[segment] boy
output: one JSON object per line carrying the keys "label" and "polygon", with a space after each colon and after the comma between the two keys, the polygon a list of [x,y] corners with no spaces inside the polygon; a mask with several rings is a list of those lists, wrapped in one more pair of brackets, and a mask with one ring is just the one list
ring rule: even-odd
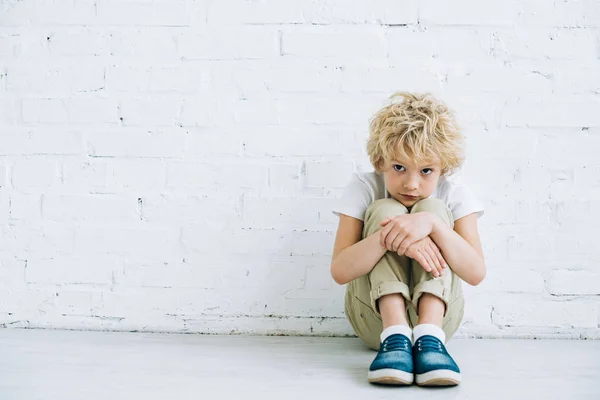
{"label": "boy", "polygon": [[[340,218],[332,256],[331,275],[338,284],[347,284],[345,295],[345,313],[358,337],[368,346],[379,352],[369,368],[368,380],[373,383],[407,385],[442,386],[458,385],[461,381],[460,370],[445,348],[445,342],[456,332],[463,318],[464,308],[461,279],[471,285],[478,285],[485,277],[486,269],[476,221],[485,213],[481,204],[457,174],[464,161],[462,145],[464,141],[454,117],[444,103],[435,99],[430,93],[420,94],[399,91],[391,96],[391,103],[377,112],[371,120],[367,151],[375,172],[354,174],[334,212]],[[404,97],[401,102],[393,102],[395,96]]]}

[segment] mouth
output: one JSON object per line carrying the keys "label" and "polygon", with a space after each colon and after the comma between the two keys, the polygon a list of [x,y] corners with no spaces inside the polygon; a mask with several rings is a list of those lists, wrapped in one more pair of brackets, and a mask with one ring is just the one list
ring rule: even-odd
{"label": "mouth", "polygon": [[413,196],[402,194],[400,195],[408,199],[412,200],[417,199],[418,196]]}

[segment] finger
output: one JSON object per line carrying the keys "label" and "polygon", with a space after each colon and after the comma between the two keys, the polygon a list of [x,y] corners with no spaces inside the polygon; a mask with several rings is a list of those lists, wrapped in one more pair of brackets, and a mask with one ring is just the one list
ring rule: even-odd
{"label": "finger", "polygon": [[[391,245],[391,251],[398,252],[398,250],[402,241],[403,238],[402,235],[398,234],[394,239]],[[401,254],[400,254],[398,255],[403,255]]]}
{"label": "finger", "polygon": [[391,219],[390,217],[387,217],[379,223],[381,224],[379,225],[383,226],[387,225]]}
{"label": "finger", "polygon": [[438,277],[440,273],[435,266],[428,253],[424,253],[424,257],[430,265],[432,265],[431,271],[430,271],[433,276]]}
{"label": "finger", "polygon": [[415,259],[421,265],[425,271],[429,272],[431,271],[431,267],[421,251],[418,251],[418,252]]}
{"label": "finger", "polygon": [[393,229],[388,235],[386,239],[386,246],[388,250],[393,251],[394,242],[399,240],[401,243],[402,239],[402,235],[397,231]]}
{"label": "finger", "polygon": [[410,235],[406,235],[403,239],[401,244],[399,248],[398,249],[399,254],[404,254],[410,245],[417,241]]}
{"label": "finger", "polygon": [[385,241],[390,230],[391,230],[391,226],[389,225],[388,225],[381,229],[380,234],[380,245],[383,247],[385,247]]}
{"label": "finger", "polygon": [[436,245],[433,249],[436,257],[439,261],[442,267],[445,268],[449,268],[449,267],[446,261],[443,257]]}
{"label": "finger", "polygon": [[429,256],[433,263],[440,273],[443,272],[443,267],[438,258],[433,248],[429,247],[426,250]]}

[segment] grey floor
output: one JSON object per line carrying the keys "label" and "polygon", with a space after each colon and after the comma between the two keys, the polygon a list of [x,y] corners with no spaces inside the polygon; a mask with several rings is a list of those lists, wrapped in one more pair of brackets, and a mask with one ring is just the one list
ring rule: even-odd
{"label": "grey floor", "polygon": [[464,382],[455,388],[388,387],[369,384],[366,379],[367,369],[376,353],[367,348],[356,338],[221,336],[182,334],[155,334],[9,329],[0,329],[0,400],[23,399],[157,399],[264,398],[283,399],[467,399],[600,399],[600,341],[544,340],[492,340],[452,339],[446,346],[461,368]]}

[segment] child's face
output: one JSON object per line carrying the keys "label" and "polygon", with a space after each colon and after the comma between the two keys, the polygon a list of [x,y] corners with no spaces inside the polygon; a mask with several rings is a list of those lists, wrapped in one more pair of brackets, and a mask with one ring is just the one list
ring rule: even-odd
{"label": "child's face", "polygon": [[[386,166],[383,172],[385,184],[390,195],[404,205],[409,208],[420,200],[429,197],[435,189],[439,178],[441,174],[441,162],[437,159],[433,159],[429,162],[422,165],[418,165],[403,159],[395,159]],[[407,195],[416,197],[406,197]]]}

